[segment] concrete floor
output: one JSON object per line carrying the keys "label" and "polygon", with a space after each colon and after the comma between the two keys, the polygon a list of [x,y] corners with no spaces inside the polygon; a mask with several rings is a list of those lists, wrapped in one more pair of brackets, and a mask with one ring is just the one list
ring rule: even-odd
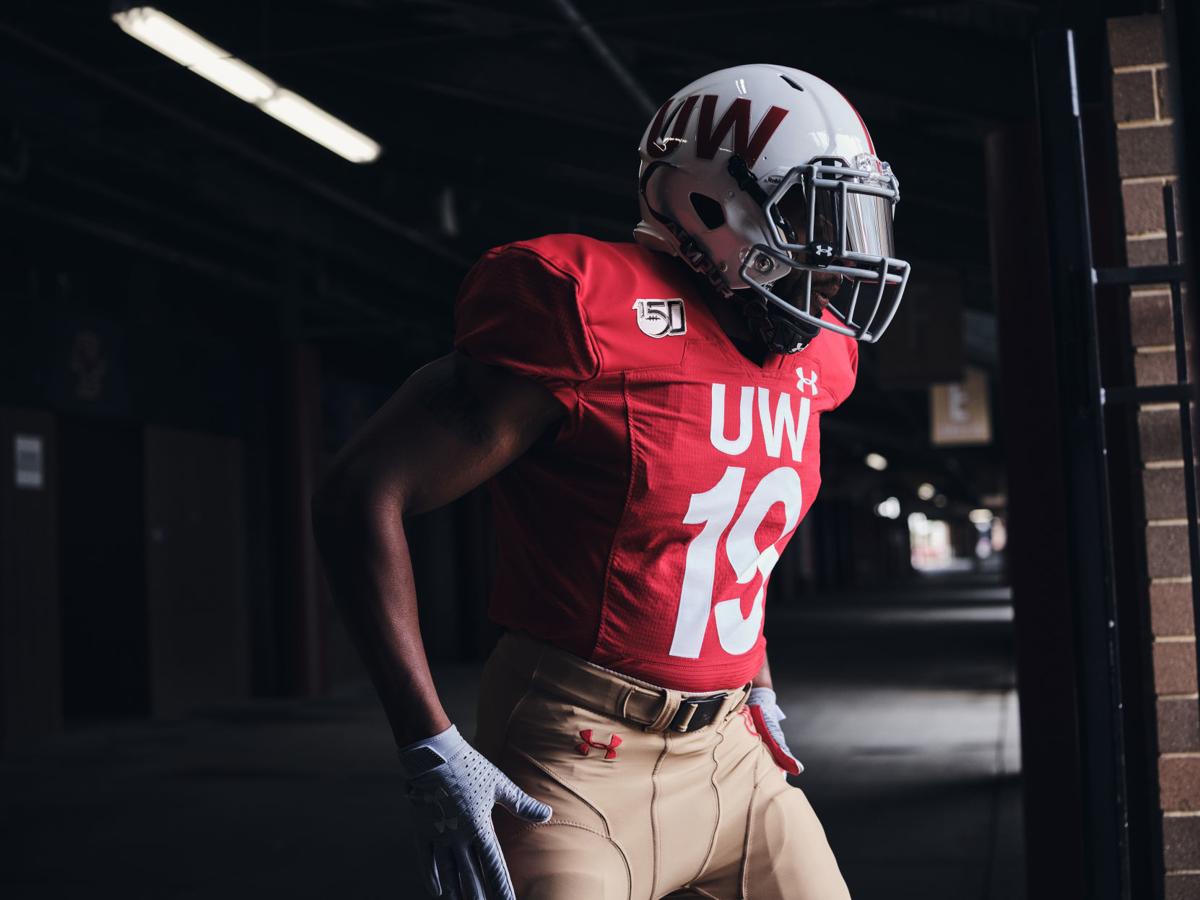
{"label": "concrete floor", "polygon": [[[258,702],[209,712],[179,723],[136,723],[79,729],[27,752],[0,758],[0,895],[8,900],[31,898],[291,898],[403,898],[420,896],[399,837],[402,806],[389,733],[369,691],[358,689],[310,702]],[[856,900],[1022,900],[1023,892],[1018,734],[1011,643],[1011,611],[1000,590],[944,586],[902,595],[841,597],[793,611],[776,607],[770,620],[771,660],[791,744],[807,767],[800,781],[821,818]],[[438,672],[453,717],[469,734],[475,666],[448,666]]]}

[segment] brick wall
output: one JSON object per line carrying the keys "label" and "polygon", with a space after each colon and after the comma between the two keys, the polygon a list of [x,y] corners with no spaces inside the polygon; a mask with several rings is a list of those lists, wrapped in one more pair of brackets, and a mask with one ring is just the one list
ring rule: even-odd
{"label": "brick wall", "polygon": [[[1167,900],[1200,899],[1200,742],[1194,626],[1187,545],[1184,481],[1177,405],[1148,403],[1138,410],[1151,619],[1156,703],[1159,795],[1163,818],[1164,864]],[[1167,91],[1169,70],[1165,62],[1161,17],[1153,15],[1110,20],[1108,32],[1113,84],[1113,102],[1128,262],[1131,266],[1166,262],[1166,229],[1162,199],[1162,185],[1178,180],[1174,127]],[[1177,383],[1170,299],[1166,286],[1138,288],[1130,292],[1130,340],[1138,385]]]}

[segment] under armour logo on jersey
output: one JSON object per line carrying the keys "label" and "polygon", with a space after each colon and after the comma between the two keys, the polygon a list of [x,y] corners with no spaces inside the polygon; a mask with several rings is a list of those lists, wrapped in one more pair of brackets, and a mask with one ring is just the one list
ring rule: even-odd
{"label": "under armour logo on jersey", "polygon": [[812,396],[818,396],[817,380],[819,374],[814,368],[809,377],[805,377],[803,366],[795,369],[798,378],[797,385],[797,389],[802,393],[811,388]]}
{"label": "under armour logo on jersey", "polygon": [[593,740],[593,729],[584,729],[579,732],[582,742],[576,745],[576,749],[582,756],[587,756],[592,748],[605,750],[604,759],[608,760],[615,759],[617,755],[616,749],[622,742],[622,738],[616,734],[611,734],[609,743],[604,743]]}
{"label": "under armour logo on jersey", "polygon": [[825,244],[816,244],[814,250],[815,256],[832,257],[833,253],[833,249],[831,245]]}
{"label": "under armour logo on jersey", "polygon": [[686,334],[686,325],[684,304],[682,298],[670,298],[668,299],[637,299],[632,307],[637,313],[637,325],[644,334],[654,338]]}

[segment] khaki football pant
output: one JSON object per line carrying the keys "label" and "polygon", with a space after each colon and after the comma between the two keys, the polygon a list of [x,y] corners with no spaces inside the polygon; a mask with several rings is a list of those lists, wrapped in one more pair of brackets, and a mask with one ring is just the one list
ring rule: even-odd
{"label": "khaki football pant", "polygon": [[530,795],[553,806],[553,819],[542,825],[525,824],[497,806],[494,822],[520,900],[647,900],[669,896],[759,900],[848,900],[849,893],[822,828],[803,791],[787,784],[743,710],[748,686],[731,692],[711,724],[686,733],[664,730],[687,696],[623,676],[512,632],[503,637],[486,665],[481,687],[476,746]]}

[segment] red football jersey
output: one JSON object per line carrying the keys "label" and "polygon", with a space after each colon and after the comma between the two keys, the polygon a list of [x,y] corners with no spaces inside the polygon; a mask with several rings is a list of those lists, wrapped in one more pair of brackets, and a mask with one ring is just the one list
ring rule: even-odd
{"label": "red football jersey", "polygon": [[856,380],[857,342],[825,330],[798,354],[770,355],[760,367],[742,355],[723,331],[682,262],[632,244],[613,244],[575,235],[555,235],[492,249],[469,272],[456,302],[456,347],[469,356],[540,381],[569,411],[555,439],[536,446],[492,480],[499,555],[490,613],[494,620],[616,671],[667,687],[691,692],[730,689],[750,681],[762,665],[764,597],[771,569],[819,490],[819,416],[844,401]]}

